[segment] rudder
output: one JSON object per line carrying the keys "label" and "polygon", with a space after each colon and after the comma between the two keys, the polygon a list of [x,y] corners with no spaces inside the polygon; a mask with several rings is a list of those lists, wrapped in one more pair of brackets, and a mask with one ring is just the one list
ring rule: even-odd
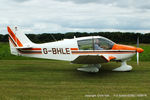
{"label": "rudder", "polygon": [[17,29],[17,28],[16,26],[14,31],[13,32],[9,26],[7,28],[9,36],[9,41],[11,54],[18,55],[19,55],[19,53],[17,49],[17,48],[28,47],[32,46],[33,43],[30,41],[24,33]]}

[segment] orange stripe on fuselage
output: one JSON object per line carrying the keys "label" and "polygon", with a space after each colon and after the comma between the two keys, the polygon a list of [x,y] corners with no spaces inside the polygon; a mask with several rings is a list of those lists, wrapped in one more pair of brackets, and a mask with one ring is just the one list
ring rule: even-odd
{"label": "orange stripe on fuselage", "polygon": [[80,50],[77,48],[71,48],[71,50]]}
{"label": "orange stripe on fuselage", "polygon": [[7,27],[9,35],[10,35],[17,44],[19,47],[23,47],[22,43],[20,42],[13,32],[10,28],[11,27]]}

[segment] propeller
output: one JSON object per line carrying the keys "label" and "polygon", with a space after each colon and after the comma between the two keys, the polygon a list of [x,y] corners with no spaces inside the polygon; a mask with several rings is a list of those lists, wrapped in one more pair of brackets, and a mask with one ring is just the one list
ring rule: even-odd
{"label": "propeller", "polygon": [[[139,65],[139,52],[137,52],[137,65]],[[139,36],[137,39],[137,48],[139,48]]]}

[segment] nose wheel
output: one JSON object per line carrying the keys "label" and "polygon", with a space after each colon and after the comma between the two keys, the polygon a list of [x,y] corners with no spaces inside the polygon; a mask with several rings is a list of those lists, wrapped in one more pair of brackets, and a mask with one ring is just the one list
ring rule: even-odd
{"label": "nose wheel", "polygon": [[121,66],[112,70],[113,71],[131,71],[132,70],[132,66],[128,65],[127,66],[127,61],[125,59],[123,62],[122,60]]}

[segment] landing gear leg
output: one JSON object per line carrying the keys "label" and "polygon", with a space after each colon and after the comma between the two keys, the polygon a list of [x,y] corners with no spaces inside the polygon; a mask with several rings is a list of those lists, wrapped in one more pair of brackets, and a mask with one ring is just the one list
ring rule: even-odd
{"label": "landing gear leg", "polygon": [[77,68],[77,70],[87,72],[92,72],[95,73],[100,71],[98,70],[102,67],[101,66],[100,64],[88,64],[90,65],[86,65],[81,68]]}
{"label": "landing gear leg", "polygon": [[127,61],[125,59],[123,62],[122,60],[121,66],[112,70],[113,71],[131,71],[132,70],[132,66],[128,65],[127,66]]}

